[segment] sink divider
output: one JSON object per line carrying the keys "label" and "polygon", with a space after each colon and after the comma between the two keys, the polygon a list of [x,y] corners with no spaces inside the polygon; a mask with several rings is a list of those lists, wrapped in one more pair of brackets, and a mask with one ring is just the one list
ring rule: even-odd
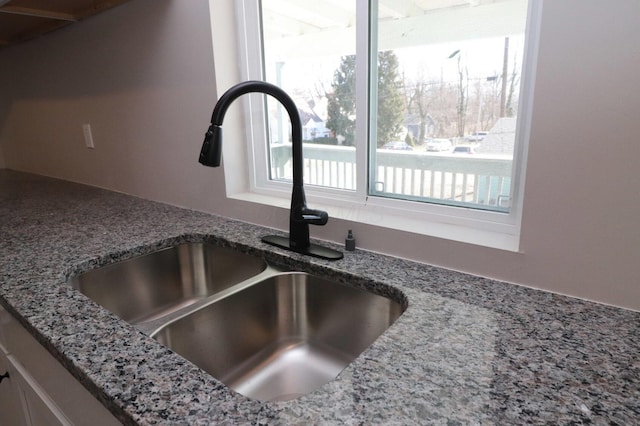
{"label": "sink divider", "polygon": [[192,313],[248,288],[271,277],[285,273],[294,272],[284,268],[280,268],[268,263],[266,269],[260,273],[228,288],[221,291],[205,297],[184,307],[178,308],[169,313],[158,316],[150,320],[147,320],[133,324],[138,329],[148,336],[153,337],[164,327]]}

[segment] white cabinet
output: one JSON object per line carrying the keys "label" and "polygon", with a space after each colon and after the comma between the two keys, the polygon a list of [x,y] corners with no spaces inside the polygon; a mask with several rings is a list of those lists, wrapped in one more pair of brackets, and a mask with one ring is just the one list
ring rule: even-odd
{"label": "white cabinet", "polygon": [[5,346],[0,343],[0,375],[2,375],[2,380],[0,383],[0,425],[13,426],[26,426],[24,401],[21,397],[20,390],[16,383],[16,372],[12,367],[8,359],[8,355]]}
{"label": "white cabinet", "polygon": [[[108,426],[120,424],[112,414],[100,403],[43,347],[9,314],[0,307],[0,342],[4,347],[3,358],[0,358],[0,366],[7,364],[11,386],[7,386],[8,400],[12,399],[11,405],[14,410],[7,410],[17,419],[5,422],[0,412],[0,424],[27,426],[76,425]],[[3,391],[4,381],[0,385],[0,391]]]}
{"label": "white cabinet", "polygon": [[19,398],[22,400],[22,406],[24,410],[25,424],[33,426],[47,425],[56,426],[65,426],[73,424],[64,414],[51,398],[33,378],[29,372],[13,357],[9,355],[8,360],[12,367],[12,378],[17,386]]}

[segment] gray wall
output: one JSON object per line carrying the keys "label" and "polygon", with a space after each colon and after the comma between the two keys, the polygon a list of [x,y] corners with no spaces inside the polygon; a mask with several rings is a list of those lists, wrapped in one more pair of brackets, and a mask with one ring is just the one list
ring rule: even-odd
{"label": "gray wall", "polygon": [[[10,87],[0,102],[0,142],[6,167],[76,181],[286,230],[288,217],[283,210],[225,198],[224,170],[200,167],[194,162],[216,97],[208,0],[135,0],[113,10],[31,42],[0,50],[0,87]],[[635,0],[607,2],[600,0],[550,0],[544,6],[521,237],[521,253],[513,253],[334,219],[325,228],[313,228],[314,236],[340,242],[346,228],[354,228],[360,247],[502,280],[640,310],[637,264],[640,244],[640,181],[637,174],[640,151],[640,128],[637,124],[640,107],[640,88],[635,77],[640,66],[640,3]],[[96,147],[93,151],[84,148],[81,123],[92,123]]]}

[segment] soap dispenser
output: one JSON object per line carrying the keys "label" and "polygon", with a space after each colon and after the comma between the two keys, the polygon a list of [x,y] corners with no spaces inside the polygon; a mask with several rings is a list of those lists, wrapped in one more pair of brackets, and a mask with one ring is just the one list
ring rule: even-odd
{"label": "soap dispenser", "polygon": [[351,229],[350,229],[345,240],[345,250],[348,251],[354,251],[356,246],[356,241],[354,237]]}

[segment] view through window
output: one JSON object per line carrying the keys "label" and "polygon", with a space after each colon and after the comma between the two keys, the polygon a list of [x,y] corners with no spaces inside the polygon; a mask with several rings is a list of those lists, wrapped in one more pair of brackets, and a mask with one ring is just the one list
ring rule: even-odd
{"label": "view through window", "polygon": [[[454,205],[507,212],[511,203],[514,152],[520,95],[527,7],[527,0],[422,0],[363,2],[359,0],[261,0],[265,80],[279,85],[292,96],[299,108],[303,127],[305,184],[356,191],[357,173],[367,173],[367,195]],[[291,178],[289,127],[283,112],[274,100],[268,102],[270,180],[286,180]],[[371,4],[369,28],[355,28],[363,4]],[[372,48],[364,62],[356,54],[356,44],[364,36]],[[357,81],[371,76],[370,93],[357,92]],[[369,111],[355,110],[360,95],[370,98]],[[368,134],[357,134],[356,127],[360,120],[369,120]],[[359,163],[356,150],[368,151],[368,163]]]}

